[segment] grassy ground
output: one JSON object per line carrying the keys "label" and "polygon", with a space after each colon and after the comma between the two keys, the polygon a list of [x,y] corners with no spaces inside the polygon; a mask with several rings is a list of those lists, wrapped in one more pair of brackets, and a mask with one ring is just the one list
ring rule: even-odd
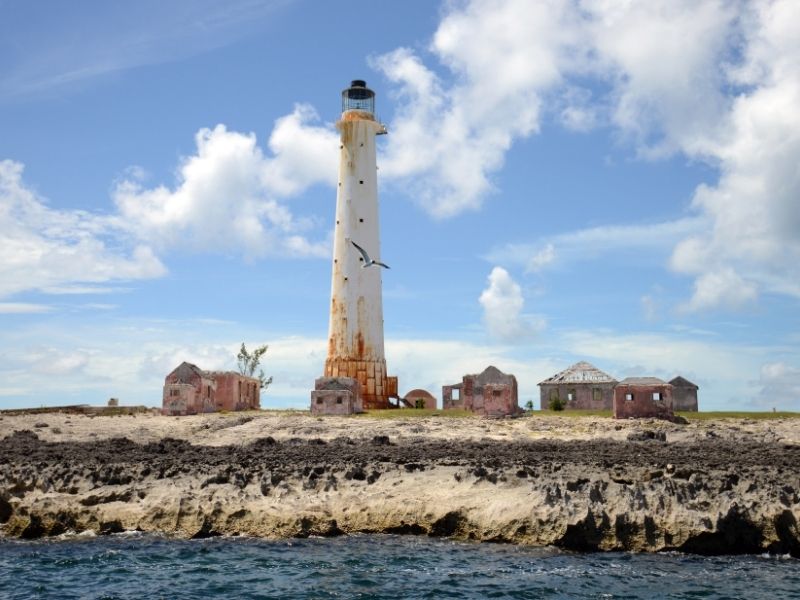
{"label": "grassy ground", "polygon": [[373,418],[384,418],[388,419],[397,418],[413,418],[437,416],[462,418],[467,417],[476,417],[475,414],[469,411],[453,409],[444,410],[426,409],[388,409],[384,410],[369,410],[356,416],[365,416]]}
{"label": "grassy ground", "polygon": [[611,410],[571,410],[555,411],[546,409],[528,412],[527,415],[536,416],[554,416],[571,417],[575,418],[580,417],[606,417],[610,418],[613,416]]}
{"label": "grassy ground", "polygon": [[[763,420],[785,418],[800,418],[800,412],[778,412],[716,411],[714,412],[679,412],[675,413],[691,421],[721,419],[744,419]],[[373,410],[367,411],[361,415],[376,418],[390,419],[397,418],[412,418],[438,416],[463,418],[477,416],[470,412],[462,410],[403,409],[390,409],[386,410]],[[523,416],[544,417],[564,417],[575,418],[586,417],[613,418],[612,410],[568,410],[562,411],[536,410],[526,412]]]}
{"label": "grassy ground", "polygon": [[676,414],[686,418],[688,420],[736,419],[766,420],[784,418],[800,418],[800,413],[794,412],[765,412],[733,411],[713,411],[711,412],[677,412]]}

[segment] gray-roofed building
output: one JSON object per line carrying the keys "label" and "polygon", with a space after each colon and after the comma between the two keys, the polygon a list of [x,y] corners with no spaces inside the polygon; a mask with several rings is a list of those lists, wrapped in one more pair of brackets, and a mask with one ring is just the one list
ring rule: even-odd
{"label": "gray-roofed building", "polygon": [[668,382],[673,386],[672,395],[673,393],[673,410],[678,411],[698,411],[698,396],[697,392],[699,387],[695,384],[681,376],[677,376]]}
{"label": "gray-roofed building", "polygon": [[538,384],[540,388],[540,408],[547,409],[552,399],[564,400],[566,409],[597,410],[611,410],[613,405],[614,389],[618,381],[588,362],[581,361],[558,373]]}

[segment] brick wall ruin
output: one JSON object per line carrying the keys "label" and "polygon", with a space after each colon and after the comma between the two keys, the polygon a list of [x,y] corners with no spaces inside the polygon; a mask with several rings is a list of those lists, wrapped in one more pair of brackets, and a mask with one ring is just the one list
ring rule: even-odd
{"label": "brick wall ruin", "polygon": [[619,419],[630,418],[656,418],[671,419],[673,415],[672,385],[655,378],[628,378],[619,383],[615,389],[613,412],[615,418]]}

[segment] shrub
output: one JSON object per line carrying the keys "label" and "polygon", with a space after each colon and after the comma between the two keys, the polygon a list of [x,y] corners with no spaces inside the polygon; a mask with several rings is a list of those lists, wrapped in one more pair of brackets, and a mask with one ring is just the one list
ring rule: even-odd
{"label": "shrub", "polygon": [[550,399],[548,406],[549,409],[553,411],[563,411],[565,407],[566,402],[558,397],[555,397]]}

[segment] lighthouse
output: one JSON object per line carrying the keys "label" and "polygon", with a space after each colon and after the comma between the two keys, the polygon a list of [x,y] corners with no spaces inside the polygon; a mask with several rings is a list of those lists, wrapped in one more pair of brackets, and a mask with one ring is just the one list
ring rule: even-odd
{"label": "lighthouse", "polygon": [[328,349],[324,372],[325,377],[348,377],[359,381],[363,408],[389,408],[389,397],[397,397],[397,377],[387,377],[384,349],[382,291],[383,266],[380,243],[376,153],[376,137],[386,133],[386,128],[375,119],[375,95],[362,80],[354,80],[342,93],[342,114],[336,126],[340,134],[338,178],[333,254]]}

